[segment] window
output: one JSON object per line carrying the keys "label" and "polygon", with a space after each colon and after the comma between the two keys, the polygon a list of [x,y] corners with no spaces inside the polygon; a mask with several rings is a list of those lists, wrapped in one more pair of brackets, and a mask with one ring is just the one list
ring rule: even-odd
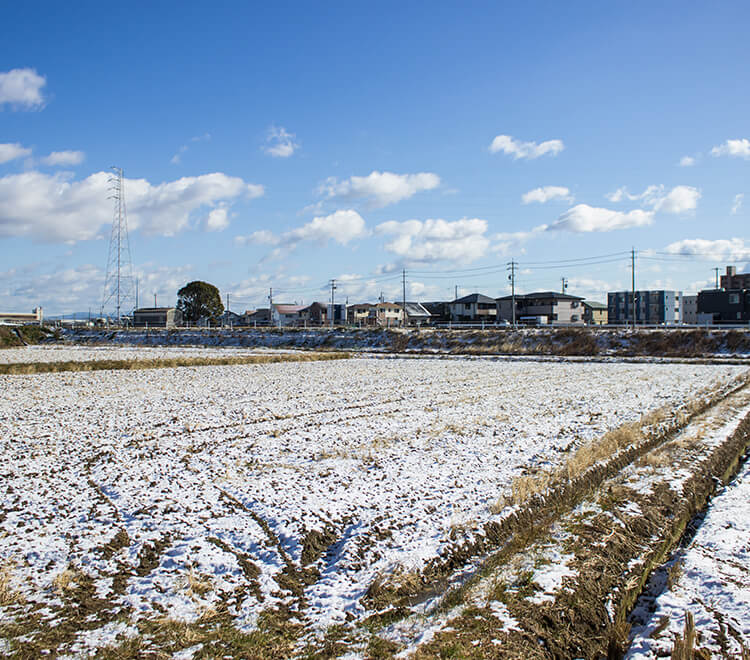
{"label": "window", "polygon": [[579,320],[579,316],[577,315],[571,315],[571,322],[578,322]]}
{"label": "window", "polygon": [[739,294],[737,293],[730,293],[729,296],[729,304],[739,304]]}
{"label": "window", "polygon": [[465,310],[469,310],[471,306],[471,304],[469,303],[464,303],[464,308]]}

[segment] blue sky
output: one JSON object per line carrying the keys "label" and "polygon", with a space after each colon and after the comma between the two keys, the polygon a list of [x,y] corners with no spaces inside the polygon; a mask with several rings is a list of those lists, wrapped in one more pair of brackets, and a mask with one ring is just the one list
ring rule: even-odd
{"label": "blue sky", "polygon": [[353,302],[400,297],[401,270],[406,268],[409,299],[450,299],[455,291],[504,295],[508,290],[506,262],[519,261],[519,291],[558,289],[565,276],[569,292],[604,301],[607,291],[630,287],[629,250],[637,249],[637,287],[696,290],[713,282],[713,268],[750,263],[748,225],[750,146],[748,70],[750,6],[743,2],[708,3],[291,3],[259,8],[248,3],[131,3],[123,6],[81,2],[66,7],[51,3],[5,3],[0,16],[0,309],[24,311],[41,303],[48,315],[99,308],[102,298],[112,211],[106,175],[113,164],[123,168],[132,257],[142,302],[175,303],[177,289],[194,278],[215,283],[237,311],[263,306],[271,286],[278,302],[327,300],[326,282],[338,279],[338,296]]}

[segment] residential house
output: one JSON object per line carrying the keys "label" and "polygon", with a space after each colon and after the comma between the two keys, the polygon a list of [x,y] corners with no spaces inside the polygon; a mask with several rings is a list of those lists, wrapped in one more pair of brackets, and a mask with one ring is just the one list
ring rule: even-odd
{"label": "residential house", "polygon": [[424,302],[420,304],[430,313],[430,322],[432,325],[449,323],[451,319],[450,303],[445,301],[435,301],[431,302]]}
{"label": "residential house", "polygon": [[396,303],[382,302],[376,303],[376,323],[381,326],[386,327],[391,327],[401,325],[403,324],[403,312],[402,305]]}
{"label": "residential house", "polygon": [[[635,324],[649,324],[670,325],[680,323],[682,319],[682,292],[671,290],[644,290],[635,292]],[[621,291],[608,293],[608,324],[633,324],[633,291]]]}
{"label": "residential house", "polygon": [[219,318],[220,325],[223,327],[233,327],[241,325],[241,317],[240,315],[229,310],[225,310]]}
{"label": "residential house", "polygon": [[406,321],[408,325],[413,325],[420,326],[429,324],[431,316],[430,312],[421,304],[417,302],[406,302],[405,308],[406,314]]}
{"label": "residential house", "polygon": [[347,323],[358,327],[373,326],[377,324],[377,305],[370,303],[361,303],[347,306]]}
{"label": "residential house", "polygon": [[173,328],[182,324],[183,320],[182,311],[173,307],[152,307],[148,308],[140,308],[133,311],[133,325],[136,327],[156,327]]}
{"label": "residential house", "polygon": [[489,297],[479,293],[475,293],[456,299],[449,304],[450,310],[451,322],[460,323],[495,323],[497,312],[497,305],[495,299]]}
{"label": "residential house", "polygon": [[606,325],[608,322],[608,308],[606,304],[593,301],[586,301],[582,301],[583,311],[583,318],[586,325]]}
{"label": "residential house", "polygon": [[293,326],[297,326],[301,325],[303,320],[302,311],[308,307],[304,305],[284,304],[277,304],[275,303],[271,305],[271,324],[280,327]]}
{"label": "residential house", "polygon": [[499,319],[506,321],[512,321],[513,315],[513,301],[515,297],[515,319],[517,323],[540,325],[548,324],[565,325],[583,325],[585,309],[582,304],[584,299],[579,296],[550,291],[545,291],[499,297],[496,301]]}
{"label": "residential house", "polygon": [[240,318],[240,325],[245,326],[250,326],[254,327],[261,326],[269,326],[271,314],[269,308],[260,308],[256,310],[246,310],[244,314]]}

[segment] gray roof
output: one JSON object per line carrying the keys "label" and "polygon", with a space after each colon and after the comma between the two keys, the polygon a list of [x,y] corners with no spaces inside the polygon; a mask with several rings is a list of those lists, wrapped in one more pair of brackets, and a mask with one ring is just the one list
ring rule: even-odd
{"label": "gray roof", "polygon": [[430,312],[421,304],[416,302],[406,302],[406,312],[409,317],[415,318],[422,317],[427,318],[431,316]]}
{"label": "gray roof", "polygon": [[608,309],[608,308],[607,304],[602,303],[593,301],[585,301],[584,300],[583,305],[592,309],[599,309],[604,310]]}
{"label": "gray roof", "polygon": [[[516,301],[517,300],[540,298],[550,298],[558,300],[583,300],[583,297],[551,291],[545,291],[541,292],[535,292],[524,294],[515,294]],[[508,295],[495,299],[498,300],[511,300],[513,296]]]}
{"label": "gray roof", "polygon": [[475,293],[453,300],[451,304],[468,303],[495,303],[495,299],[485,295],[478,293]]}

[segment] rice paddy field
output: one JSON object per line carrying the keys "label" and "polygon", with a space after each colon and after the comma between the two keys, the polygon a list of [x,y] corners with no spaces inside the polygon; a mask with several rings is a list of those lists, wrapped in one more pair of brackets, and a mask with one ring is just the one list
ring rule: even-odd
{"label": "rice paddy field", "polygon": [[[555,656],[522,621],[528,602],[561,609],[561,596],[587,573],[576,563],[585,539],[574,542],[563,516],[628,515],[629,526],[650,515],[650,497],[679,500],[704,461],[713,461],[750,412],[746,367],[735,365],[363,357],[335,360],[0,376],[0,654],[18,657],[379,657],[534,657],[523,644],[532,639],[542,658]],[[225,354],[227,349],[30,347],[0,351],[0,363],[117,359]],[[623,479],[627,469],[636,470],[617,486],[624,509],[600,501],[610,479]],[[476,609],[486,622],[467,637],[458,634]],[[691,432],[671,454],[663,444]]]}

